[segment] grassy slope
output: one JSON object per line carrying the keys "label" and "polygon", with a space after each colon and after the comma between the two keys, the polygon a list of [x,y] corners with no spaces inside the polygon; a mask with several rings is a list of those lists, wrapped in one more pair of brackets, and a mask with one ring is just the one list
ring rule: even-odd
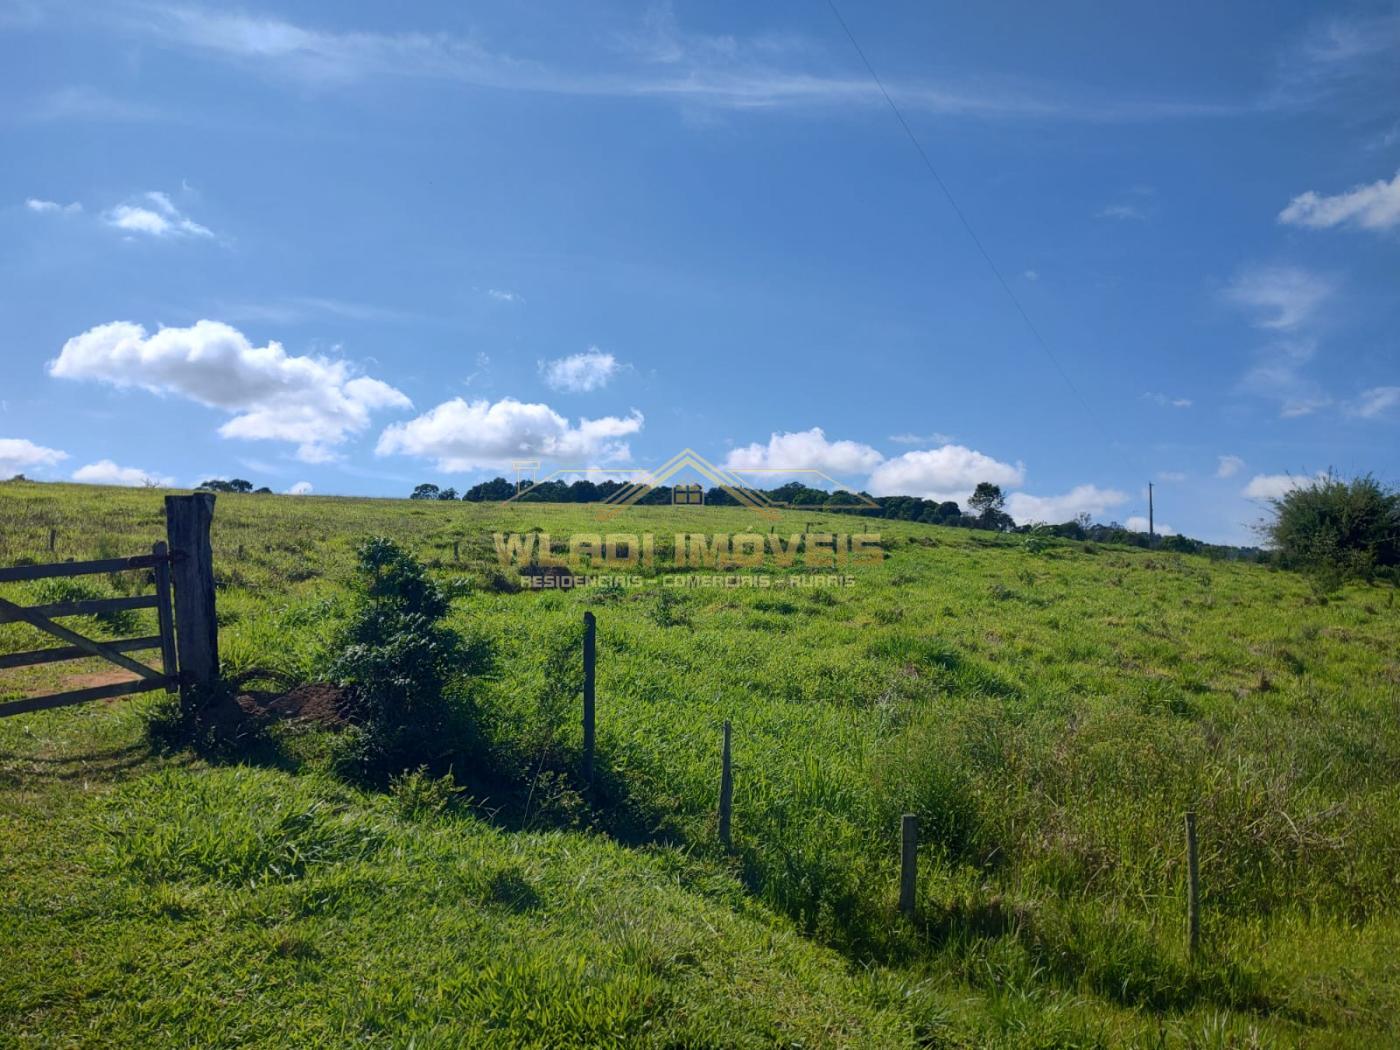
{"label": "grassy slope", "polygon": [[[457,625],[496,646],[497,669],[476,698],[506,747],[525,748],[549,721],[551,659],[589,606],[600,616],[600,741],[606,767],[650,826],[689,849],[622,850],[591,834],[500,831],[470,820],[444,823],[403,818],[386,800],[349,794],[309,773],[191,769],[169,774],[139,751],[132,703],[0,722],[6,869],[0,879],[9,951],[58,961],[28,969],[0,1003],[45,1039],[114,1017],[130,1040],[167,1010],[190,1040],[233,1022],[266,1039],[299,1023],[305,1038],[428,1031],[436,1018],[461,1026],[510,1018],[513,1003],[575,1003],[569,1031],[653,1033],[659,1042],[911,1042],[919,1031],[978,1044],[1306,1042],[1310,1045],[1386,1045],[1400,998],[1396,798],[1400,767],[1393,593],[1356,588],[1322,605],[1299,579],[1248,566],[1068,544],[1036,556],[1011,539],[881,521],[890,557],[846,592],[696,591],[668,602],[651,590],[597,594],[476,594],[458,604]],[[348,546],[370,531],[395,536],[454,576],[486,565],[492,529],[597,530],[589,509],[219,497],[215,534],[225,661],[314,673],[328,625],[343,611]],[[18,485],[0,487],[0,564],[44,555],[48,527],[58,527],[60,556],[131,553],[161,535],[159,499],[152,493]],[[285,826],[274,800],[308,806],[318,798],[374,847],[327,854],[303,876],[249,889],[247,863],[218,859],[238,839],[237,816]],[[915,810],[928,834],[922,929],[910,932],[892,918],[894,817]],[[1194,968],[1182,959],[1180,818],[1193,805],[1202,815],[1207,957]],[[727,874],[711,843],[717,724],[736,722],[736,866]],[[737,511],[638,509],[610,528],[740,530],[753,524]],[[504,864],[523,877],[529,907],[503,906],[487,883]],[[778,528],[852,530],[855,519],[795,513]],[[232,829],[188,848],[156,842],[208,824]],[[568,821],[546,805],[519,817],[530,828]],[[23,627],[0,627],[0,652],[28,646]],[[617,993],[585,1002],[567,990],[611,981]],[[593,871],[611,910],[573,889]],[[468,991],[462,971],[507,958]],[[598,969],[575,983],[564,969],[576,955]],[[83,753],[104,756],[86,777],[68,777]],[[855,972],[819,943],[874,966]],[[570,714],[562,746],[577,744]]]}

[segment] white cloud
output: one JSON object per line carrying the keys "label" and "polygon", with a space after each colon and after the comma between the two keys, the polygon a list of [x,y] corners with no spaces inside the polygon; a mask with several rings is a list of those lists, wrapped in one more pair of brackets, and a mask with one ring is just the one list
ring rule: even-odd
{"label": "white cloud", "polygon": [[1218,456],[1218,465],[1215,477],[1220,478],[1229,478],[1238,473],[1245,465],[1245,460],[1237,455],[1226,454]]}
{"label": "white cloud", "polygon": [[1326,477],[1325,472],[1310,476],[1306,475],[1279,474],[1267,475],[1263,474],[1255,475],[1241,492],[1244,497],[1254,499],[1266,499],[1279,498],[1296,489],[1312,485]]}
{"label": "white cloud", "polygon": [[1022,273],[1026,280],[1033,282],[1038,281],[1040,276],[1037,270],[1031,269],[1027,269]]}
{"label": "white cloud", "polygon": [[[1124,523],[1125,527],[1131,531],[1144,533],[1149,531],[1149,522],[1147,517],[1138,515],[1128,517]],[[1153,523],[1153,529],[1157,535],[1173,535],[1177,532],[1173,527],[1165,523],[1158,521]]]}
{"label": "white cloud", "polygon": [[1019,463],[1011,465],[961,445],[949,444],[936,449],[912,451],[881,463],[870,475],[868,486],[873,495],[908,495],[941,501],[952,500],[963,504],[979,483],[984,481],[1003,486],[1019,485],[1024,477],[1024,466]]}
{"label": "white cloud", "polygon": [[913,445],[919,444],[926,445],[942,445],[955,443],[955,437],[941,432],[934,432],[924,435],[908,432],[889,436],[890,441],[898,444]]}
{"label": "white cloud", "polygon": [[35,444],[27,439],[9,438],[0,438],[0,479],[5,478],[41,467],[52,466],[67,458],[67,453]]}
{"label": "white cloud", "polygon": [[80,202],[73,202],[65,205],[54,201],[34,198],[28,198],[25,203],[29,210],[39,213],[78,214],[84,209]]}
{"label": "white cloud", "polygon": [[212,230],[188,218],[177,208],[166,194],[158,191],[150,191],[144,195],[144,200],[154,207],[132,204],[121,204],[105,213],[105,221],[110,225],[125,232],[145,234],[156,237],[177,237],[181,236],[212,237]]}
{"label": "white cloud", "polygon": [[108,458],[82,467],[75,471],[72,478],[76,482],[90,484],[135,487],[174,487],[175,479],[169,476],[155,475],[141,469],[132,467],[121,467]]}
{"label": "white cloud", "polygon": [[[819,480],[811,476],[802,477],[801,471],[818,470],[842,480],[852,475],[864,475],[877,468],[884,459],[882,454],[870,446],[849,440],[828,441],[821,427],[814,427],[807,431],[787,433],[772,433],[767,444],[756,443],[730,450],[723,465],[739,473],[746,471],[763,472],[768,483],[786,471],[793,471],[793,476],[816,487]],[[756,478],[748,479],[763,487],[763,482]]]}
{"label": "white cloud", "polygon": [[1357,402],[1349,407],[1350,413],[1365,418],[1378,418],[1400,405],[1400,386],[1378,386],[1366,390],[1361,393]]}
{"label": "white cloud", "polygon": [[544,403],[524,403],[509,397],[494,403],[484,399],[469,402],[456,397],[411,420],[387,427],[379,438],[375,453],[381,456],[395,453],[434,459],[442,472],[463,472],[476,469],[509,467],[514,460],[546,458],[567,461],[624,461],[630,458],[630,446],[618,439],[642,430],[643,416],[635,410],[626,418],[580,419],[577,427]]}
{"label": "white cloud", "polygon": [[1309,320],[1333,290],[1330,281],[1297,267],[1249,267],[1240,272],[1225,291],[1227,298],[1253,312],[1255,326],[1274,330],[1292,330]]}
{"label": "white cloud", "polygon": [[588,351],[549,361],[540,363],[540,371],[547,385],[554,389],[574,393],[588,392],[605,387],[618,371],[620,366],[613,354],[600,351],[597,347],[590,347]]}
{"label": "white cloud", "polygon": [[1148,400],[1162,407],[1170,407],[1180,409],[1190,408],[1193,404],[1192,399],[1181,397],[1173,397],[1157,392],[1147,392],[1142,395],[1144,399]]}
{"label": "white cloud", "polygon": [[499,301],[513,303],[524,303],[524,298],[515,291],[491,288],[485,292],[490,297]]}
{"label": "white cloud", "polygon": [[286,494],[299,496],[309,494],[314,490],[311,482],[307,481],[299,481],[294,484],[288,489]]}
{"label": "white cloud", "polygon": [[356,375],[348,362],[316,356],[289,356],[277,341],[255,347],[239,330],[219,322],[203,320],[188,328],[165,328],[149,336],[142,326],[125,321],[100,325],[69,340],[47,368],[54,377],[105,382],[120,388],[138,387],[158,394],[176,394],[235,414],[218,431],[225,437],[296,442],[301,460],[318,463],[333,458],[332,448],[367,428],[374,410],[413,407],[406,395],[377,379]]}
{"label": "white cloud", "polygon": [[1100,517],[1109,509],[1125,503],[1129,498],[1125,493],[1112,489],[1103,489],[1091,484],[1078,485],[1067,493],[1056,496],[1040,497],[1021,492],[1012,493],[1007,499],[1006,510],[1020,524],[1034,522],[1059,523],[1071,520],[1083,512],[1093,517]]}
{"label": "white cloud", "polygon": [[1322,196],[1311,190],[1292,199],[1278,216],[1279,222],[1316,228],[1329,228],[1341,225],[1351,225],[1370,230],[1388,230],[1400,227],[1400,170],[1389,183],[1383,179],[1367,185],[1358,185],[1343,193],[1331,196]]}

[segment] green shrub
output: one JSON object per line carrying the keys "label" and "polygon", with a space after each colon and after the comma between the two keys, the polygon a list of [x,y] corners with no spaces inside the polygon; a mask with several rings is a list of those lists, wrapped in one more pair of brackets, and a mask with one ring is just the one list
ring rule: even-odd
{"label": "green shrub", "polygon": [[465,694],[465,681],[485,654],[466,648],[460,637],[440,623],[450,608],[450,597],[412,556],[387,538],[372,538],[358,548],[359,573],[356,608],[339,641],[330,671],[334,681],[354,687],[351,704],[353,726],[340,743],[336,766],[343,772],[363,779],[381,780],[410,768],[445,769],[454,757],[474,752],[474,734]]}
{"label": "green shrub", "polygon": [[1377,569],[1400,565],[1400,493],[1384,487],[1368,474],[1346,482],[1330,474],[1271,501],[1274,519],[1263,527],[1265,535],[1287,566],[1308,570],[1320,576],[1322,593],[1335,588],[1338,578],[1348,576],[1371,577]]}

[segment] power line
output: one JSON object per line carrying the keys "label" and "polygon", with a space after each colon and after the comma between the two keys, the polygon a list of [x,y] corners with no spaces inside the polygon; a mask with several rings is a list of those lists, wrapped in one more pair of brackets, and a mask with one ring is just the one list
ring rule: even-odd
{"label": "power line", "polygon": [[[1101,433],[1108,447],[1114,448],[1111,436],[1056,356],[994,261],[922,145],[888,91],[833,0],[828,0],[828,5],[841,28],[931,176],[942,193],[984,261],[1011,302],[1038,346],[1053,366],[1076,399],[1087,416]],[[1117,450],[1127,466],[1126,458]]]}

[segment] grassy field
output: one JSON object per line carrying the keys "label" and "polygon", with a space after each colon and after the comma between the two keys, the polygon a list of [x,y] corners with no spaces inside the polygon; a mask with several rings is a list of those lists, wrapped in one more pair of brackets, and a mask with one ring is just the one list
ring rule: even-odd
{"label": "grassy field", "polygon": [[[493,659],[471,690],[491,768],[454,770],[471,800],[444,807],[432,784],[412,780],[387,793],[356,790],[327,774],[325,733],[287,724],[245,762],[215,764],[147,747],[142,717],[161,700],[123,700],[0,720],[0,1044],[190,1045],[223,1042],[426,1045],[889,1046],[1388,1046],[1400,1041],[1400,628],[1393,589],[1356,585],[1322,596],[1303,578],[1251,565],[1076,543],[1028,544],[1024,538],[793,511],[776,531],[877,529],[887,555],[843,589],[634,587],[541,593],[500,588],[491,533],[601,531],[590,508],[220,495],[213,525],[222,653],[227,669],[273,668],[310,681],[324,672],[335,627],[348,616],[353,544],[374,533],[395,539],[460,586],[450,623]],[[47,560],[51,527],[59,558],[139,553],[164,534],[159,492],[13,483],[0,485],[0,565]],[[585,608],[599,617],[599,789],[590,796],[570,777],[578,750],[576,645]],[[632,508],[617,531],[768,531],[739,509]],[[1185,958],[1183,820],[1187,808],[1200,815],[1204,951]],[[918,922],[896,916],[898,815],[916,812],[923,834]],[[735,725],[735,854],[725,856],[714,835],[720,724]],[[0,699],[56,688],[98,666],[72,664],[0,673]],[[26,626],[2,625],[0,653],[46,644]],[[4,597],[57,601],[53,583],[0,586]],[[82,627],[101,635],[149,633],[141,618]],[[103,594],[139,585],[135,575],[90,582]]]}

